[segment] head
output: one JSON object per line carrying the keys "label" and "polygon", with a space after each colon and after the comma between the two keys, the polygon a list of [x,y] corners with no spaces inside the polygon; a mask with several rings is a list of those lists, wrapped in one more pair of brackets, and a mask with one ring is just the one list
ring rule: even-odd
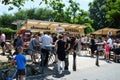
{"label": "head", "polygon": [[0,35],[3,34],[2,30],[1,32],[0,30]]}
{"label": "head", "polygon": [[18,49],[18,53],[23,53],[23,48],[24,47],[20,46],[16,49]]}
{"label": "head", "polygon": [[109,42],[107,42],[106,45],[109,45]]}
{"label": "head", "polygon": [[59,38],[60,40],[63,39],[63,35],[59,35]]}
{"label": "head", "polygon": [[49,31],[45,31],[44,34],[50,35],[51,33]]}
{"label": "head", "polygon": [[57,36],[56,33],[51,33],[52,38],[53,37]]}

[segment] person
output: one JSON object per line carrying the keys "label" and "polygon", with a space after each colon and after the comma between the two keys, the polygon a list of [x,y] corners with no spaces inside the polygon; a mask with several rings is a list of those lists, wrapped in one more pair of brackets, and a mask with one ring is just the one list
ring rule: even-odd
{"label": "person", "polygon": [[27,46],[28,54],[30,54],[32,62],[35,63],[36,63],[35,57],[36,47],[38,44],[39,46],[39,37],[36,33],[31,39],[28,47]]}
{"label": "person", "polygon": [[110,49],[111,51],[113,48],[113,41],[109,35],[108,38],[107,43],[109,43]]}
{"label": "person", "polygon": [[13,55],[17,55],[18,53],[17,49],[18,50],[17,48],[20,46],[22,46],[22,48],[24,43],[20,35],[18,35],[15,43],[15,53],[14,51]]}
{"label": "person", "polygon": [[113,49],[113,41],[111,37],[112,36],[107,36],[108,38],[107,43],[109,43],[110,51],[109,56],[109,60],[111,57],[111,52]]}
{"label": "person", "polygon": [[40,41],[42,43],[41,46],[41,50],[42,62],[42,66],[47,66],[48,62],[49,52],[48,48],[46,48],[46,45],[50,45],[54,42],[53,41],[51,37],[50,35],[49,37],[49,32],[44,32],[44,35],[41,36]]}
{"label": "person", "polygon": [[73,71],[76,71],[76,51],[78,43],[78,41],[75,36],[74,34],[70,34],[70,38],[71,42],[70,47],[71,45],[71,49],[70,49],[73,54]]}
{"label": "person", "polygon": [[81,46],[82,44],[81,50],[84,50],[85,46],[84,41],[85,43],[85,38],[82,34],[81,41]]}
{"label": "person", "polygon": [[0,41],[2,49],[2,55],[5,55],[5,45],[6,35],[2,32],[0,32]]}
{"label": "person", "polygon": [[76,36],[78,44],[76,48],[77,54],[80,55],[81,47],[81,36],[79,35],[77,36]]}
{"label": "person", "polygon": [[109,58],[110,48],[108,41],[105,45],[105,53],[106,61],[109,62]]}
{"label": "person", "polygon": [[91,53],[91,57],[94,57],[94,53],[97,47],[96,46],[95,40],[93,35],[91,35],[90,45]]}
{"label": "person", "polygon": [[57,51],[57,55],[58,61],[57,66],[58,64],[58,73],[61,73],[60,68],[62,68],[62,72],[64,72],[65,68],[64,70],[65,66],[65,43],[63,39],[63,36],[61,35],[59,35],[59,38],[57,42],[56,43],[55,47]]}
{"label": "person", "polygon": [[69,70],[69,57],[70,45],[70,38],[68,37],[68,33],[64,33],[63,35],[63,39],[65,43],[65,70]]}
{"label": "person", "polygon": [[[53,42],[52,44],[55,45],[55,43],[57,40],[57,34],[56,33],[52,33],[51,35]],[[54,46],[52,49],[54,49],[51,51],[53,51],[55,58],[55,59],[53,63],[57,63],[57,58]]]}
{"label": "person", "polygon": [[18,55],[15,56],[14,61],[15,62],[17,66],[17,70],[18,80],[25,80],[25,76],[26,72],[25,74],[26,64],[26,58],[23,52],[23,48],[24,47],[20,46],[16,49],[18,49]]}

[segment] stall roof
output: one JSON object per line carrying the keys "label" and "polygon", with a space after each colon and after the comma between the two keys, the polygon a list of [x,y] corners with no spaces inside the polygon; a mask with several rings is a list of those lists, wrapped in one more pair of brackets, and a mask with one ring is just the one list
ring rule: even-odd
{"label": "stall roof", "polygon": [[116,35],[117,31],[120,31],[120,29],[110,28],[102,28],[104,29],[100,29],[90,34],[101,35],[107,35],[109,33],[107,32],[112,32],[112,35]]}
{"label": "stall roof", "polygon": [[19,20],[15,22],[14,22],[11,24],[17,25],[19,23],[23,24],[27,23],[27,25],[31,25],[32,26],[36,25],[37,27],[37,25],[40,26],[47,26],[45,27],[52,26],[58,27],[71,28],[85,28],[87,27],[83,25],[73,24],[66,23],[54,22],[45,21],[37,20],[29,20],[29,18],[26,22],[26,20]]}
{"label": "stall roof", "polygon": [[[19,28],[21,30],[21,29],[27,29],[27,30],[30,30],[34,32],[40,31],[41,28],[50,28],[51,31],[51,29],[54,30],[56,27],[61,27],[67,30],[69,30],[69,29],[71,30],[70,32],[75,32],[76,30],[79,30],[81,34],[84,34],[84,30],[87,27],[83,25],[79,25],[79,24],[60,23],[60,22],[49,22],[49,21],[41,21],[41,20],[30,20],[29,18],[28,20],[23,20],[23,22],[21,21],[19,23],[22,22],[21,24],[22,26],[19,27]],[[13,22],[14,25],[18,25],[18,22]],[[39,29],[35,29],[35,28],[39,28]],[[33,30],[31,30],[32,28]],[[34,28],[34,27],[36,27]],[[33,27],[33,28],[32,27]],[[33,28],[34,28],[34,29]],[[34,31],[35,30],[35,31]]]}

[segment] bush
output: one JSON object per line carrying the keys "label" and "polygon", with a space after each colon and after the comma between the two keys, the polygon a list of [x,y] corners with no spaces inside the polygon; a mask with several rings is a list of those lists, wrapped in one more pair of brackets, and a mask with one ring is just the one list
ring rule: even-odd
{"label": "bush", "polygon": [[2,28],[1,26],[0,31],[1,31],[8,34],[11,33],[15,34],[17,31],[18,30],[14,30],[10,28]]}
{"label": "bush", "polygon": [[14,30],[10,28],[6,28],[0,27],[0,31],[4,32],[5,34],[7,39],[11,39],[11,35],[12,37],[15,33],[16,35],[17,30]]}

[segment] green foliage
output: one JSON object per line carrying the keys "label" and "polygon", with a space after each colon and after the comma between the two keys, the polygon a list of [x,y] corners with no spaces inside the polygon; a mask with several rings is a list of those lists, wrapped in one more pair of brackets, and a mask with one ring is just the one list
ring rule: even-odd
{"label": "green foliage", "polygon": [[11,26],[12,21],[13,23],[14,18],[15,17],[9,14],[5,14],[1,16],[0,17],[0,26],[3,27],[7,26]]}
{"label": "green foliage", "polygon": [[95,29],[90,25],[92,24],[87,23],[83,24],[88,27],[85,29],[85,33],[87,34],[95,31]]}
{"label": "green foliage", "polygon": [[111,0],[107,0],[108,6],[107,4],[107,9],[108,11],[106,15],[106,17],[109,22],[110,23],[111,23],[110,27],[120,28],[120,7],[119,9],[120,5],[120,0],[116,0],[112,1]]}
{"label": "green foliage", "polygon": [[73,0],[69,0],[70,7],[69,5],[68,9],[71,13],[72,18],[73,16],[72,23],[75,23],[75,20],[77,19],[75,19],[78,11],[80,10],[79,3],[74,2]]}
{"label": "green foliage", "polygon": [[53,20],[53,17],[52,19],[53,15],[52,13],[54,12],[52,10],[45,8],[38,8],[40,9],[36,9],[34,15],[35,15],[34,19],[41,20]]}
{"label": "green foliage", "polygon": [[94,28],[97,29],[103,28],[106,27],[111,27],[112,29],[112,27],[116,28],[120,28],[120,7],[119,9],[120,5],[120,0],[94,0],[93,2],[89,4],[90,8],[89,10],[90,12],[90,18],[92,18],[94,20],[93,25]]}
{"label": "green foliage", "polygon": [[20,10],[20,11],[14,14],[15,18],[15,20],[22,20],[27,19],[27,11],[25,10]]}
{"label": "green foliage", "polygon": [[11,5],[9,8],[9,10],[13,9],[13,5],[14,6],[18,8],[21,9],[21,6],[24,6],[25,2],[26,1],[33,1],[35,0],[1,0],[2,2],[2,4],[7,5]]}
{"label": "green foliage", "polygon": [[17,32],[17,30],[14,30],[10,28],[4,28],[0,27],[0,31],[1,31],[7,34],[11,34],[9,33],[13,34]]}
{"label": "green foliage", "polygon": [[64,13],[64,9],[62,9],[66,6],[65,5],[62,1],[63,0],[50,0],[48,5],[51,9],[52,7],[53,13],[54,17],[53,15],[55,21],[60,22],[62,22],[62,18],[64,18],[64,14],[63,16]]}
{"label": "green foliage", "polygon": [[106,6],[107,6],[106,0],[94,0],[93,2],[89,4],[90,8],[89,9],[90,13],[90,17],[93,21],[93,24],[92,25],[96,30],[99,29],[106,27],[110,26],[109,25],[109,24],[105,16],[106,16],[107,10]]}

